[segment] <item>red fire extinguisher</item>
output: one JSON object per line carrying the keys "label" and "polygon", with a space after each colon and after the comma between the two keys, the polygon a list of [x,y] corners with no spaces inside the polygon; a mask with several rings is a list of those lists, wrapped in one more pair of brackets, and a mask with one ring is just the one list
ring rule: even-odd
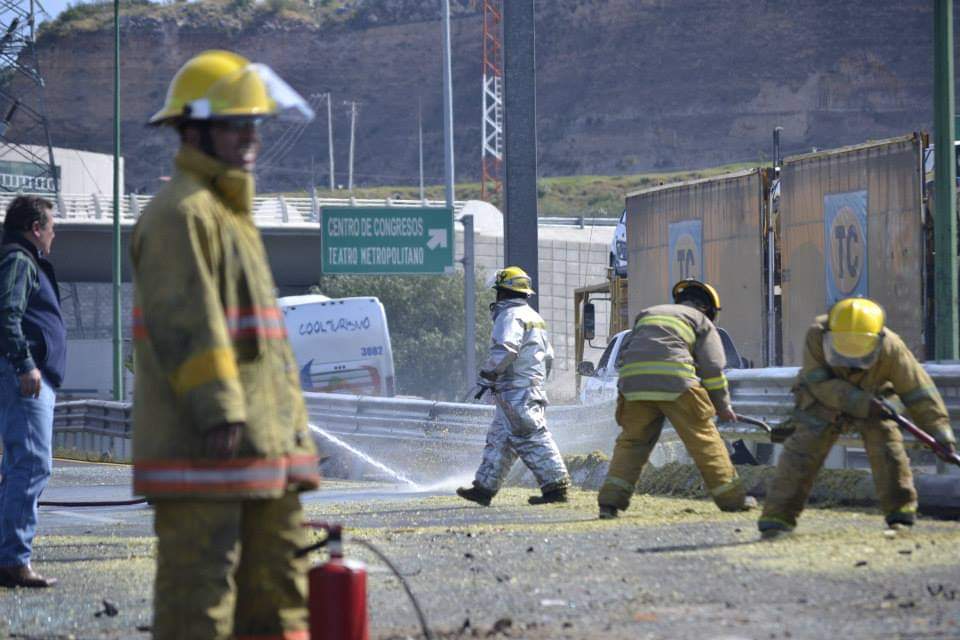
{"label": "red fire extinguisher", "polygon": [[366,593],[366,570],[364,562],[343,558],[342,529],[341,525],[314,525],[327,531],[328,536],[324,543],[329,552],[329,561],[312,567],[309,573],[309,609],[311,640],[369,640]]}

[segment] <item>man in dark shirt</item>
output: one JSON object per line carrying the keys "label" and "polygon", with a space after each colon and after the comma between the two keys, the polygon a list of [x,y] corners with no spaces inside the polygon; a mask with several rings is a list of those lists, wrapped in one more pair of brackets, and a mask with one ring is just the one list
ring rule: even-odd
{"label": "man in dark shirt", "polygon": [[54,389],[60,386],[65,370],[66,334],[60,310],[59,293],[52,265],[45,257],[50,251],[54,237],[51,201],[35,196],[18,196],[7,207],[0,257],[0,437],[3,449],[0,476],[0,587],[50,587],[57,581],[37,574],[30,565],[32,542],[36,531],[38,502],[52,469],[52,430],[55,399]]}

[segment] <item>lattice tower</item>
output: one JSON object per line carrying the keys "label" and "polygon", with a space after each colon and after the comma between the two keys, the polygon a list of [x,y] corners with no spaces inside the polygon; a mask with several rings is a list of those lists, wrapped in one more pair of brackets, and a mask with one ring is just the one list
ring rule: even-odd
{"label": "lattice tower", "polygon": [[483,62],[482,69],[483,92],[482,155],[481,198],[488,201],[499,200],[502,192],[503,132],[503,71],[502,48],[502,0],[482,0],[483,28]]}
{"label": "lattice tower", "polygon": [[[59,192],[59,175],[55,167],[44,101],[44,81],[39,68],[35,42],[36,19],[38,12],[46,14],[37,0],[0,0],[0,97],[0,150],[4,160],[20,164],[21,177],[0,174],[0,191]],[[37,146],[27,146],[27,141],[40,142]],[[22,83],[24,78],[29,84],[25,88]]]}

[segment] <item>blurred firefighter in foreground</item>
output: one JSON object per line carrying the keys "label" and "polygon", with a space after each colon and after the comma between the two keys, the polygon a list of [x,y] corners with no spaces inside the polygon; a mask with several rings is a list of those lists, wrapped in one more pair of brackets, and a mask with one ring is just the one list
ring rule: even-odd
{"label": "blurred firefighter in foreground", "polygon": [[506,267],[496,273],[492,287],[496,289],[497,300],[491,306],[493,325],[490,353],[479,374],[478,386],[492,390],[496,403],[496,413],[487,435],[482,461],[471,488],[458,488],[457,495],[487,507],[499,489],[518,456],[533,473],[541,489],[542,495],[529,497],[529,504],[566,502],[569,476],[557,446],[546,425],[545,410],[547,403],[544,383],[552,365],[553,352],[542,317],[528,305],[527,299],[534,294],[530,277],[519,267]]}
{"label": "blurred firefighter in foreground", "polygon": [[727,448],[712,420],[716,414],[722,421],[737,421],[723,371],[725,360],[722,342],[714,323],[721,307],[719,297],[713,286],[691,279],[678,282],[673,289],[674,304],[656,305],[638,313],[634,328],[621,349],[616,419],[622,430],[616,441],[608,473],[598,495],[600,519],[613,518],[628,507],[640,474],[661,434],[664,418],[668,418],[700,471],[708,491],[722,511],[738,511],[756,507],[756,500],[747,496],[729,456]]}
{"label": "blurred firefighter in foreground", "polygon": [[792,418],[779,431],[789,433],[758,526],[764,539],[771,539],[793,530],[824,460],[841,433],[860,432],[867,452],[879,500],[888,526],[895,529],[914,524],[917,496],[901,433],[893,420],[883,418],[884,409],[879,397],[907,409],[923,429],[951,451],[955,451],[955,442],[945,406],[933,382],[897,334],[884,326],[885,316],[881,307],[869,299],[849,298],[836,302],[827,315],[819,316],[807,331],[802,364],[794,390],[795,406]]}
{"label": "blurred firefighter in foreground", "polygon": [[306,640],[309,632],[306,604],[306,559],[294,559],[294,552],[307,544],[298,492],[318,487],[317,459],[298,382],[297,371],[273,292],[275,287],[258,230],[252,218],[253,171],[260,142],[257,129],[261,119],[287,109],[308,120],[313,114],[300,97],[268,68],[226,51],[206,51],[189,60],[173,78],[163,107],[149,122],[175,128],[181,141],[172,180],[153,199],[135,226],[131,247],[135,287],[134,332],[137,381],[134,398],[134,491],[153,501],[158,542],[152,637],[177,640],[242,638]]}

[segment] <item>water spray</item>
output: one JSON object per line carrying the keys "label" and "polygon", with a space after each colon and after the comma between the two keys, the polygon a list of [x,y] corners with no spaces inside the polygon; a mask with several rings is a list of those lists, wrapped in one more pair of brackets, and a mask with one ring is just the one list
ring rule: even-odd
{"label": "water spray", "polygon": [[308,423],[311,431],[321,436],[332,443],[354,455],[368,464],[385,473],[399,482],[410,485],[411,487],[418,488],[418,484],[404,475],[388,467],[370,456],[330,433],[326,430],[312,423]]}

